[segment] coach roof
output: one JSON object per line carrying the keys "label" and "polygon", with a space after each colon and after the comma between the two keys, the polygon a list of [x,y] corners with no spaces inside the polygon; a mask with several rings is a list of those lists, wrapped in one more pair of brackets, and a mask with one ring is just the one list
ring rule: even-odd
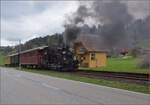
{"label": "coach roof", "polygon": [[[36,50],[41,50],[48,47],[49,46],[42,46],[40,47],[39,47],[27,50],[20,52],[20,54],[26,53],[29,52]],[[13,53],[15,54],[7,55],[11,57],[14,56],[19,55],[19,53]]]}
{"label": "coach roof", "polygon": [[37,50],[41,50],[48,47],[49,46],[42,46],[40,47],[39,47],[27,50],[20,52],[20,54],[21,54],[33,51]]}

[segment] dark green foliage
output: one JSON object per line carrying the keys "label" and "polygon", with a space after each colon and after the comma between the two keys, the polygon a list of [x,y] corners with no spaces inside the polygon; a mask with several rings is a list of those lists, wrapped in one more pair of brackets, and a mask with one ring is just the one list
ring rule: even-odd
{"label": "dark green foliage", "polygon": [[[25,44],[21,45],[21,50],[24,51],[25,50],[34,48],[42,46],[47,46],[56,45],[60,43],[63,43],[62,35],[60,34],[53,34],[55,35],[50,35],[52,36],[48,35],[44,37],[40,37],[27,41]],[[16,46],[16,48],[17,50],[19,46]]]}
{"label": "dark green foliage", "polygon": [[13,47],[7,46],[9,47],[1,47],[0,49],[0,53],[18,53],[20,48],[21,48],[21,51],[23,51],[34,48],[42,46],[49,46],[54,45],[63,44],[63,35],[61,34],[57,34],[57,33],[53,35],[49,35],[42,37],[35,38],[30,40],[23,44],[20,45],[22,46],[18,45],[17,45]]}
{"label": "dark green foliage", "polygon": [[136,43],[136,47],[145,46],[150,46],[150,40],[143,40],[141,41],[140,41]]}
{"label": "dark green foliage", "polygon": [[9,46],[5,46],[7,47],[0,47],[0,54],[7,55],[11,50],[12,52],[13,48]]}

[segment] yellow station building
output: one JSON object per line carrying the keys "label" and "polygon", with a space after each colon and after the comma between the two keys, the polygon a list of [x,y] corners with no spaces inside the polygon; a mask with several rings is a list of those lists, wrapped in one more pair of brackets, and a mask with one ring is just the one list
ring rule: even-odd
{"label": "yellow station building", "polygon": [[80,62],[79,66],[82,67],[99,67],[106,66],[106,49],[105,51],[103,47],[102,49],[102,45],[100,45],[99,38],[99,36],[95,35],[80,35],[79,41],[78,39],[74,44],[75,56],[79,61]]}

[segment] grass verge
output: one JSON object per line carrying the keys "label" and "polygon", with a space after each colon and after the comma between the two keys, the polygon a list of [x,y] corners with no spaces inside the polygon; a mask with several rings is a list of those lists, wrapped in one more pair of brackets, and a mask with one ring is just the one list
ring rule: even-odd
{"label": "grass verge", "polygon": [[20,70],[22,71],[35,73],[45,75],[51,76],[55,77],[68,79],[71,80],[79,81],[89,83],[100,85],[106,86],[110,87],[123,89],[131,91],[139,92],[149,94],[150,92],[149,86],[145,86],[134,84],[122,82],[114,81],[110,81],[99,79],[93,79],[85,77],[76,76],[63,73],[51,72],[47,71],[43,71],[27,69],[21,68],[22,69],[17,68],[15,69]]}
{"label": "grass verge", "polygon": [[136,66],[139,64],[140,60],[140,58],[131,58],[133,57],[127,58],[119,57],[117,58],[108,58],[107,61],[107,65],[106,67],[102,67],[90,68],[82,67],[79,69],[86,70],[90,70],[105,71],[109,71],[118,72],[122,72],[137,73],[143,73],[148,74],[150,73],[150,69],[141,69]]}

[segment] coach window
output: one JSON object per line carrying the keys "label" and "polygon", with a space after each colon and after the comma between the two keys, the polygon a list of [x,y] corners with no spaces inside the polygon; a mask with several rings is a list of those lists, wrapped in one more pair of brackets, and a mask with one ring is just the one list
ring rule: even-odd
{"label": "coach window", "polygon": [[91,55],[91,60],[94,60],[95,58],[95,54],[93,52]]}

